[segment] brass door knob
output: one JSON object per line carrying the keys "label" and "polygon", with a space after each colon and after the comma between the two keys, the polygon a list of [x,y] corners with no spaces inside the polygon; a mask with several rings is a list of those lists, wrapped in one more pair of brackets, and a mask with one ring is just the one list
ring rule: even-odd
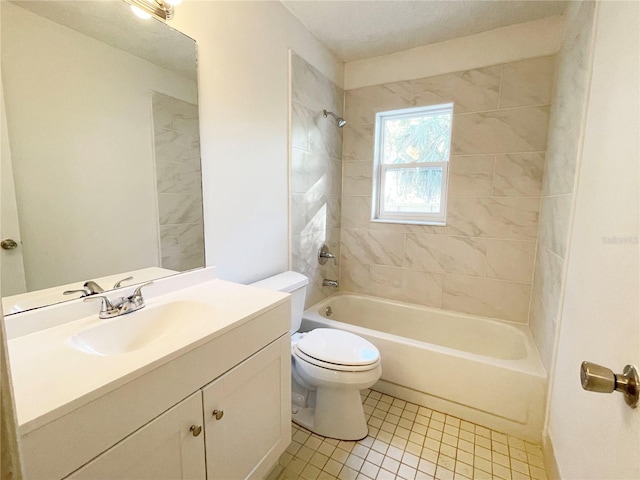
{"label": "brass door knob", "polygon": [[224,411],[222,410],[215,409],[212,413],[216,420],[221,420],[224,414]]}
{"label": "brass door knob", "polygon": [[199,426],[193,425],[190,427],[190,431],[194,437],[195,437],[199,436],[202,430],[202,426]]}

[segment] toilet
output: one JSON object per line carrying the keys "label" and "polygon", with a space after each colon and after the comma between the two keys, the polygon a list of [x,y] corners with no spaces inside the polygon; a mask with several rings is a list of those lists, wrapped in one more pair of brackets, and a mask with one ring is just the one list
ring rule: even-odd
{"label": "toilet", "polygon": [[256,287],[290,293],[292,309],[291,321],[292,349],[291,363],[292,377],[292,420],[297,424],[321,436],[344,440],[360,440],[367,436],[368,430],[360,395],[361,390],[369,388],[379,380],[382,371],[379,351],[373,344],[354,334],[336,329],[320,328],[304,333],[297,332],[301,325],[308,279],[300,273],[289,271],[252,284]]}

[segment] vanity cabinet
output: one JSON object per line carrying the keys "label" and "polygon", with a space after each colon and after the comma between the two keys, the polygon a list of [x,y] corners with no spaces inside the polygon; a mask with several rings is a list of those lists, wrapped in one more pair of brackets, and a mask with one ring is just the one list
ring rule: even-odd
{"label": "vanity cabinet", "polygon": [[266,348],[203,389],[203,396],[207,474],[208,479],[230,479],[263,478],[274,463],[272,459],[283,437],[290,436],[284,429],[290,431],[290,339],[288,335]]}
{"label": "vanity cabinet", "polygon": [[[64,385],[80,388],[96,374],[111,378],[104,386],[20,426],[24,478],[29,479],[159,479],[200,478],[232,480],[264,478],[290,442],[290,300],[276,292],[261,291],[217,280],[178,294],[181,299],[188,294],[197,299],[205,298],[217,309],[211,323],[217,322],[222,327],[203,325],[204,333],[193,333],[195,340],[183,349],[167,354],[158,354],[158,360],[133,370],[128,363],[153,353],[155,346],[127,355],[89,358],[84,362],[52,364],[57,369],[52,378],[68,380]],[[34,397],[26,393],[46,391],[38,382],[49,377],[38,375],[28,384],[24,370],[34,371],[42,362],[27,362],[16,356],[13,368],[19,390],[18,407],[40,407],[41,402],[51,401],[52,395]],[[59,353],[78,359],[82,356],[66,344],[59,345],[51,338],[57,329],[43,330],[44,339],[39,340],[38,347],[53,345]],[[190,430],[191,425],[202,425],[202,432],[195,438]],[[128,376],[112,370],[116,367],[132,369]],[[20,337],[16,340],[35,341],[38,334]],[[14,351],[28,351],[17,343]],[[65,330],[58,335],[64,340],[69,335]],[[58,389],[50,392],[66,394],[66,390]],[[218,409],[218,419],[211,413]],[[86,362],[93,362],[90,369],[86,367]]]}
{"label": "vanity cabinet", "polygon": [[288,442],[290,427],[290,339],[286,334],[135,432],[69,476],[67,480],[238,480],[250,478],[264,478]]}
{"label": "vanity cabinet", "polygon": [[[107,451],[67,478],[71,480],[176,480],[180,479],[205,480],[204,433],[191,430],[191,426],[202,429],[202,410],[201,393],[197,392],[181,402]],[[195,437],[192,433],[199,433]]]}

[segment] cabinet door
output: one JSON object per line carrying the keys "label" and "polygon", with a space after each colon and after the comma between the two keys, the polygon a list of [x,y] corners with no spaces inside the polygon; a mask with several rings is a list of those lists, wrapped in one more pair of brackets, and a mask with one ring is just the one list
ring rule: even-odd
{"label": "cabinet door", "polygon": [[206,440],[207,480],[239,480],[247,478],[264,478],[290,442],[291,422],[290,336],[285,335],[260,351],[203,389],[203,398]]}
{"label": "cabinet door", "polygon": [[202,427],[202,393],[198,391],[108,450],[68,477],[66,479],[79,480],[97,479],[112,480],[154,480],[205,479],[204,433],[190,430],[191,426]]}

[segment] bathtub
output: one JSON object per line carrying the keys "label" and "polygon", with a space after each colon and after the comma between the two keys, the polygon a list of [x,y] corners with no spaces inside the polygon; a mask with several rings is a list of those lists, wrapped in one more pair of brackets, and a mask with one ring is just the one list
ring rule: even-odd
{"label": "bathtub", "polygon": [[540,442],[546,395],[546,374],[528,327],[510,322],[361,295],[344,293],[337,293],[304,311],[301,332],[326,327],[349,331],[365,338],[374,344],[381,353],[383,374],[380,381],[373,389],[507,433],[536,442]]}

